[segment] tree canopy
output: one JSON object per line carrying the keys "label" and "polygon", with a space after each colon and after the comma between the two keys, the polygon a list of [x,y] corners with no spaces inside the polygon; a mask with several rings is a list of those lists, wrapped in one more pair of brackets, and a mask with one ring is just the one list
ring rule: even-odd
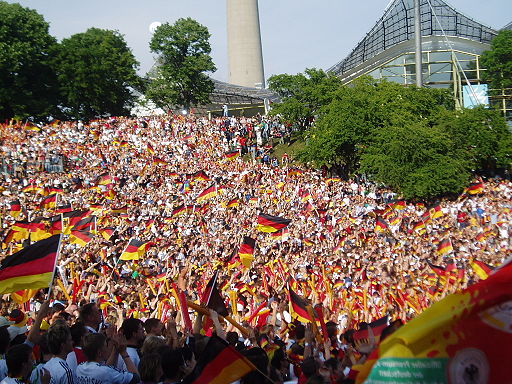
{"label": "tree canopy", "polygon": [[483,52],[480,59],[482,67],[486,69],[483,73],[483,79],[489,82],[490,88],[497,91],[503,88],[512,88],[512,30],[501,30],[498,34],[492,41],[490,50]]}
{"label": "tree canopy", "polygon": [[55,75],[51,65],[51,61],[56,43],[56,39],[49,34],[49,25],[40,14],[33,10],[25,8],[18,4],[11,4],[0,0],[0,120],[13,117],[26,118],[31,116],[40,117],[53,113],[56,105],[57,87]]}
{"label": "tree canopy", "polygon": [[274,106],[271,113],[276,115],[278,114],[288,123],[295,123],[301,128],[305,128],[310,125],[314,117],[322,107],[328,104],[332,99],[332,94],[340,87],[341,83],[340,79],[334,75],[325,73],[323,70],[315,69],[306,69],[304,74],[291,75],[285,74],[271,76],[268,81],[269,88],[274,91],[282,98],[282,102]]}
{"label": "tree canopy", "polygon": [[153,100],[158,107],[169,109],[175,106],[183,106],[186,110],[195,105],[208,103],[210,94],[215,90],[213,82],[206,73],[215,71],[216,68],[210,56],[211,49],[209,41],[210,35],[207,28],[191,18],[181,18],[173,25],[166,23],[157,28],[150,42],[150,50],[158,55],[157,66],[149,83],[146,95],[149,99]]}
{"label": "tree canopy", "polygon": [[512,136],[507,128],[505,119],[496,111],[481,107],[459,111],[453,109],[453,100],[449,90],[425,88],[407,87],[397,84],[363,77],[346,86],[341,86],[330,95],[330,102],[318,109],[315,123],[303,133],[306,140],[304,149],[299,155],[302,160],[317,165],[335,166],[342,170],[341,175],[365,174],[376,181],[392,187],[407,198],[422,198],[429,199],[439,195],[459,192],[467,186],[474,172],[493,172],[500,167],[511,167]]}
{"label": "tree canopy", "polygon": [[89,118],[108,115],[127,115],[134,99],[133,88],[137,86],[140,80],[137,75],[136,70],[138,64],[122,36],[118,32],[90,27],[86,32],[73,35],[69,38],[63,40],[59,47],[56,65],[64,109],[68,117],[75,118]]}

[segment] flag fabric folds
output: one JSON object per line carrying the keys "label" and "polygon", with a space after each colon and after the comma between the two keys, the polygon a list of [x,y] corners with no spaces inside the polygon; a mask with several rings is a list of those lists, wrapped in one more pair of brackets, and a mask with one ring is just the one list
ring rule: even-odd
{"label": "flag fabric folds", "polygon": [[370,375],[364,378],[363,370],[356,366],[352,369],[360,371],[356,383],[368,383],[383,382],[390,378],[409,378],[409,383],[415,378],[422,382],[454,383],[458,382],[491,383],[504,383],[510,381],[510,368],[504,363],[503,356],[510,356],[512,352],[512,339],[510,310],[512,301],[512,263],[509,262],[491,274],[488,279],[479,282],[460,292],[448,296],[434,304],[383,341],[378,348],[378,359],[371,369]]}
{"label": "flag fabric folds", "polygon": [[218,191],[216,186],[217,185],[213,184],[198,195],[197,200],[198,203],[200,203],[214,197],[218,195]]}
{"label": "flag fabric folds", "polygon": [[476,182],[478,183],[473,183],[466,189],[467,193],[472,195],[475,194],[482,194],[484,191],[484,184],[481,182]]}
{"label": "flag fabric folds", "polygon": [[275,216],[264,214],[259,214],[258,219],[257,229],[262,232],[271,233],[279,231],[288,226],[291,222],[291,220]]}
{"label": "flag fabric folds", "polygon": [[481,261],[475,259],[471,262],[471,266],[475,274],[482,280],[483,280],[487,279],[490,274],[494,269],[495,268]]}
{"label": "flag fabric folds", "polygon": [[222,384],[235,382],[257,368],[253,364],[225,341],[215,335],[209,339],[203,352],[198,360],[193,372],[184,378],[182,384]]}
{"label": "flag fabric folds", "polygon": [[74,231],[71,231],[70,238],[69,236],[70,243],[79,244],[82,248],[86,245],[92,240],[94,236],[91,232],[82,230],[78,230]]}
{"label": "flag fabric folds", "polygon": [[239,252],[238,254],[242,263],[245,267],[250,268],[253,260],[254,260],[254,256],[256,240],[250,237],[244,236],[243,242],[240,247]]}
{"label": "flag fabric folds", "polygon": [[438,254],[443,255],[445,255],[453,251],[453,247],[450,239],[443,239],[443,240],[439,242],[437,250]]}
{"label": "flag fabric folds", "polygon": [[10,203],[9,213],[12,217],[16,218],[20,215],[22,210],[21,208],[21,204],[19,199],[16,199]]}
{"label": "flag fabric folds", "polygon": [[375,232],[383,232],[387,230],[388,229],[388,225],[386,221],[382,218],[381,217],[377,217],[376,219]]}
{"label": "flag fabric folds", "polygon": [[135,239],[131,239],[127,246],[121,255],[119,260],[129,261],[127,260],[139,260],[143,256],[150,245],[150,243],[141,241]]}
{"label": "flag fabric folds", "polygon": [[304,323],[311,322],[312,319],[307,309],[307,303],[304,298],[303,298],[293,291],[291,287],[288,288],[289,296],[289,300],[290,314],[299,321]]}
{"label": "flag fabric folds", "polygon": [[224,301],[218,289],[217,284],[217,279],[219,270],[217,270],[206,286],[203,292],[201,299],[201,303],[205,304],[208,308],[212,309],[222,316],[228,316],[228,312],[225,306]]}
{"label": "flag fabric folds", "polygon": [[48,287],[52,279],[59,247],[60,235],[55,235],[35,243],[3,259],[0,269],[0,294],[15,292],[26,289],[34,289]]}

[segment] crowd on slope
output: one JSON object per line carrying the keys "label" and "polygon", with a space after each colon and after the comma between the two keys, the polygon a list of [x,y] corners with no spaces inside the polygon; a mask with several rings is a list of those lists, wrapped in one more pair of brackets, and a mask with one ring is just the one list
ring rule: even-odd
{"label": "crowd on slope", "polygon": [[[352,335],[361,325],[385,318],[392,320],[381,338],[443,297],[479,280],[474,261],[495,267],[510,254],[511,182],[500,179],[487,180],[454,200],[423,203],[405,202],[388,189],[297,166],[286,154],[282,159],[271,158],[272,144],[285,138],[289,129],[271,118],[206,118],[176,115],[143,119],[115,118],[90,122],[61,122],[35,130],[4,123],[0,150],[4,164],[17,164],[3,173],[0,199],[4,254],[11,254],[40,238],[64,231],[51,309],[40,291],[21,307],[8,294],[1,299],[5,318],[0,320],[0,353],[6,353],[2,375],[16,379],[30,376],[33,382],[57,381],[94,383],[177,382],[190,373],[209,339],[200,330],[226,340],[251,360],[259,369],[241,379],[243,383],[282,382],[298,378],[299,382],[338,382],[349,380],[351,366],[364,360],[376,343],[374,336],[360,341]],[[195,324],[193,332],[186,328],[176,292],[183,291],[191,301],[198,302],[218,267],[217,285],[232,317],[249,332],[243,334],[230,324],[218,322],[215,312],[210,313],[213,323],[209,330],[200,315],[190,312]],[[289,287],[313,304],[321,304],[328,335],[322,343],[312,329],[300,323],[290,305]],[[261,214],[290,219],[291,223],[276,235],[258,231],[256,225]],[[255,240],[254,261],[239,260],[238,251],[245,236]],[[123,260],[122,254],[133,239],[144,245],[139,260]],[[27,232],[15,231],[19,222],[45,224]],[[73,228],[68,217],[77,211],[84,226]],[[62,159],[63,169],[48,166],[48,159]],[[34,356],[46,369],[31,369]],[[19,201],[20,211],[13,211],[13,201]],[[76,230],[88,240],[78,241]],[[33,323],[27,336],[25,322]],[[24,312],[35,314],[30,321]]]}

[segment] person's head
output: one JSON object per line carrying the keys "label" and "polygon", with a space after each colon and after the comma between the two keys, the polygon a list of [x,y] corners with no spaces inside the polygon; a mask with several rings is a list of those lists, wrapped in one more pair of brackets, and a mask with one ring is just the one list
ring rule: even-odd
{"label": "person's head", "polygon": [[145,337],[145,333],[142,321],[134,318],[130,318],[123,321],[120,331],[122,332],[129,344],[134,344],[140,346],[143,342]]}
{"label": "person's head", "polygon": [[164,330],[164,326],[162,322],[158,319],[154,318],[149,318],[151,319],[147,319],[144,323],[144,328],[147,335],[162,336],[163,330]]}
{"label": "person's head", "polygon": [[145,383],[158,383],[162,377],[163,373],[162,364],[162,360],[160,354],[155,352],[149,353],[143,355],[139,363],[138,369],[139,371],[141,381]]}
{"label": "person's head", "polygon": [[166,344],[165,339],[162,338],[158,336],[151,335],[146,337],[141,348],[141,354],[143,355],[156,353],[159,349],[161,347],[165,345]]}
{"label": "person's head", "polygon": [[12,377],[18,377],[27,378],[30,374],[33,368],[34,362],[32,352],[32,348],[26,344],[20,344],[12,347],[8,350],[5,358],[9,376]]}
{"label": "person's head", "polygon": [[106,336],[101,333],[89,333],[84,336],[83,341],[83,345],[82,349],[88,361],[103,361],[107,359],[108,351],[106,340]]}
{"label": "person's head", "polygon": [[48,348],[50,352],[54,355],[66,355],[73,350],[73,342],[69,328],[65,323],[61,322],[57,322],[48,329],[47,336]]}
{"label": "person's head", "polygon": [[83,337],[88,333],[83,323],[79,322],[77,322],[70,327],[70,331],[73,342],[74,347],[78,346],[82,346],[83,341]]}
{"label": "person's head", "polygon": [[96,304],[97,303],[87,303],[80,308],[80,313],[79,317],[81,322],[85,325],[97,329],[102,319],[100,310]]}
{"label": "person's head", "polygon": [[301,367],[302,369],[303,374],[308,378],[318,373],[318,368],[319,368],[318,364],[314,358],[313,357],[309,357],[305,359],[304,360]]}
{"label": "person's head", "polygon": [[10,334],[7,328],[5,327],[0,327],[0,354],[5,354],[10,344]]}
{"label": "person's head", "polygon": [[163,373],[162,379],[176,381],[180,380],[194,369],[196,361],[191,350],[187,348],[172,349],[167,346],[163,346],[159,351],[161,358]]}

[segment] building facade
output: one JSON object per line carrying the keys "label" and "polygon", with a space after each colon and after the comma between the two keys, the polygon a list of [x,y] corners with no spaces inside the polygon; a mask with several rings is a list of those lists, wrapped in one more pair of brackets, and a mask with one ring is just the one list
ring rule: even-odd
{"label": "building facade", "polygon": [[[468,104],[463,91],[469,89],[473,95],[477,87],[483,84],[482,75],[485,70],[480,63],[480,55],[485,51],[490,49],[491,40],[497,35],[498,31],[481,24],[457,11],[442,0],[420,0],[421,29],[422,41],[422,84],[427,87],[449,88],[453,90],[454,98],[457,108]],[[369,75],[377,79],[384,79],[406,85],[416,84],[414,32],[415,28],[414,7],[414,0],[394,0],[386,9],[384,14],[370,31],[357,45],[347,57],[329,69],[342,79],[343,83],[349,83],[360,76]],[[512,119],[512,90],[500,90],[501,95],[492,96],[489,101],[501,110],[508,119]],[[469,83],[473,87],[466,87]]]}

